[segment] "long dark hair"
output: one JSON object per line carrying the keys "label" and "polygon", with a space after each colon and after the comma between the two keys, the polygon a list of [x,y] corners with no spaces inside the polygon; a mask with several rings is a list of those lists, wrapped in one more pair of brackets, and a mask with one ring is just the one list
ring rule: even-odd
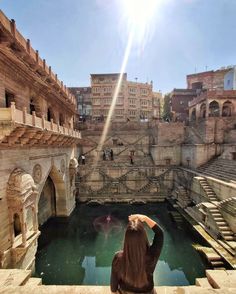
{"label": "long dark hair", "polygon": [[133,286],[138,288],[142,288],[144,286],[148,283],[147,279],[146,270],[146,254],[149,247],[149,244],[146,232],[143,225],[138,219],[134,221],[130,221],[127,227],[125,234],[124,245],[123,250],[122,267],[121,276],[124,281]]}

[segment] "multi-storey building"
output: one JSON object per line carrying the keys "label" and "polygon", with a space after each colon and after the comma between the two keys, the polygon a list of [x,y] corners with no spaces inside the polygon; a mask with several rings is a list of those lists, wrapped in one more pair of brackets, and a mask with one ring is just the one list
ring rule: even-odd
{"label": "multi-storey building", "polygon": [[173,90],[170,94],[170,109],[172,116],[172,120],[175,121],[185,121],[188,117],[188,103],[191,101],[197,96],[196,91],[197,90],[191,89],[173,89]]}
{"label": "multi-storey building", "polygon": [[[153,105],[154,97],[152,89],[152,83],[144,83],[132,82],[127,80],[127,73],[123,74],[121,83],[117,97],[115,106],[112,118],[113,121],[122,122],[129,120],[137,121],[141,119],[150,119],[154,116]],[[120,75],[119,73],[114,73],[112,74],[91,74],[92,102],[92,115],[93,119],[100,120],[104,120],[108,115],[113,98],[115,94],[116,88]]]}
{"label": "multi-storey building", "polygon": [[91,87],[70,87],[69,89],[72,94],[76,97],[77,103],[77,107],[80,118],[80,120],[83,119],[88,119],[91,117],[92,111],[92,106],[91,91]]}
{"label": "multi-storey building", "polygon": [[233,68],[233,66],[230,66],[226,67],[222,67],[222,68],[215,71],[214,70],[210,71],[203,72],[187,75],[187,88],[190,89],[198,90],[198,94],[200,90],[216,90],[216,89],[220,90],[224,90],[225,88],[225,76],[230,72],[232,72]]}
{"label": "multi-storey building", "polygon": [[14,20],[9,20],[0,10],[0,163],[0,220],[1,224],[0,231],[0,268],[19,268],[30,269],[34,267],[35,254],[37,249],[37,241],[39,234],[39,227],[52,216],[69,216],[75,206],[75,176],[77,165],[77,150],[76,146],[80,141],[80,133],[74,130],[74,117],[76,113],[76,99],[68,90],[52,71],[51,67],[47,65],[45,60],[40,58],[38,51],[31,48],[30,39],[26,40],[16,28]]}
{"label": "multi-storey building", "polygon": [[[223,96],[221,97],[225,97],[225,93],[222,93],[226,90],[232,90],[236,89],[236,72],[235,67],[231,66],[227,67],[223,67],[215,71],[209,71],[193,74],[187,75],[187,89],[175,89],[170,93],[171,101],[171,110],[174,120],[180,120],[182,121],[188,119],[189,115],[189,105],[193,106],[192,100],[197,101],[203,100],[201,97],[212,96],[217,90],[217,94],[218,100],[221,91]],[[195,114],[195,110],[193,109],[190,116],[193,121],[195,115],[198,117],[201,115],[199,113]],[[201,116],[204,116],[206,111],[202,107],[202,112]],[[210,116],[213,116],[213,114],[210,110]]]}

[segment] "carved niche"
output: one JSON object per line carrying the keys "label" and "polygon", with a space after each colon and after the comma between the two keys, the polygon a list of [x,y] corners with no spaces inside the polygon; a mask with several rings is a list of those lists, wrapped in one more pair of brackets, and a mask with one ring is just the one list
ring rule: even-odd
{"label": "carved niche", "polygon": [[[13,245],[17,238],[18,241],[17,244],[24,247],[26,246],[27,236],[29,231],[37,233],[38,231],[37,214],[37,206],[36,201],[38,193],[33,179],[31,175],[27,173],[21,168],[14,169],[9,178],[7,185],[7,198],[9,214],[11,243]],[[33,227],[29,227],[27,223],[27,214],[30,210],[32,218]],[[19,238],[22,238],[20,243]]]}

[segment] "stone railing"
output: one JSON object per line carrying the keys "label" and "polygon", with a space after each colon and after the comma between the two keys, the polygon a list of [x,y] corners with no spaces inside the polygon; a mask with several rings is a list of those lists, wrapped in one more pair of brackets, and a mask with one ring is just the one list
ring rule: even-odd
{"label": "stone railing", "polygon": [[13,101],[10,108],[0,108],[0,123],[3,122],[9,122],[13,123],[20,124],[27,126],[35,127],[41,129],[54,132],[59,133],[63,135],[74,137],[81,139],[81,133],[70,128],[68,128],[64,126],[60,126],[59,123],[54,123],[52,118],[49,122],[43,117],[37,117],[34,111],[31,116],[31,114],[27,113],[26,108],[23,109],[23,111],[16,109],[15,104]]}

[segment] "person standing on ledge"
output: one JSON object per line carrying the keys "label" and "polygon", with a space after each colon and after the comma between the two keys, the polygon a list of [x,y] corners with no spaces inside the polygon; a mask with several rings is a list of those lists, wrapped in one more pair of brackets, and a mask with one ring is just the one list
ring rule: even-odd
{"label": "person standing on ledge", "polygon": [[83,153],[81,156],[82,161],[82,165],[85,165],[85,155]]}
{"label": "person standing on ledge", "polygon": [[[129,215],[129,222],[125,234],[123,250],[116,253],[113,259],[112,266],[110,284],[111,293],[122,294],[141,293],[152,294],[156,294],[154,287],[153,274],[163,246],[163,231],[158,224],[146,215],[139,214]],[[142,222],[145,222],[155,233],[153,241],[151,245],[149,244],[146,232]]]}

